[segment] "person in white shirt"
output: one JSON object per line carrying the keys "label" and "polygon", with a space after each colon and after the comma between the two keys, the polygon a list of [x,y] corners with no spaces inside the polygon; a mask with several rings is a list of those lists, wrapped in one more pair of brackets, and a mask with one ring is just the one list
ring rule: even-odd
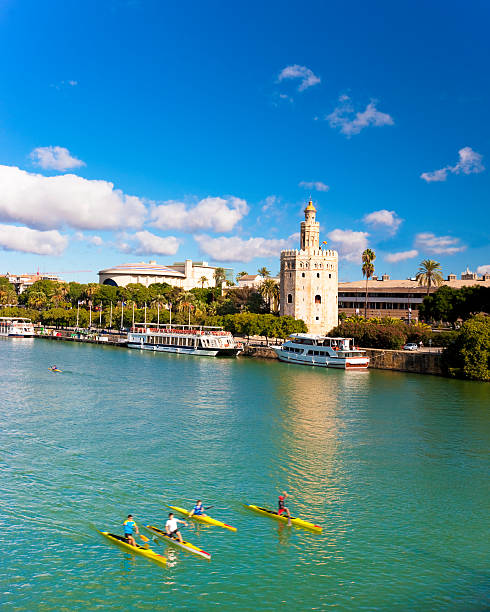
{"label": "person in white shirt", "polygon": [[182,537],[178,528],[178,523],[181,523],[187,526],[187,522],[179,519],[174,518],[174,513],[169,513],[167,522],[166,523],[165,528],[167,536],[179,540],[179,542],[183,542]]}

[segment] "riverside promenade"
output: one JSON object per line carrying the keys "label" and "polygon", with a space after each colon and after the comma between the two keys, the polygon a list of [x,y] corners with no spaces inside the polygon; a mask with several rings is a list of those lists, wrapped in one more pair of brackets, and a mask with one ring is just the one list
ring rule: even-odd
{"label": "riverside promenade", "polygon": [[[444,374],[442,366],[441,353],[438,348],[426,348],[416,351],[393,350],[385,349],[363,348],[370,359],[370,369],[377,369],[443,376]],[[80,342],[122,347],[126,346],[127,340],[126,334],[95,331],[88,333],[78,331],[62,329],[45,328],[44,333],[35,336],[39,338],[62,341]],[[278,359],[276,352],[271,348],[271,344],[279,343],[280,339],[274,339],[271,343],[254,337],[249,339],[241,337],[237,339],[243,342],[244,348],[238,357],[244,357],[260,359]]]}

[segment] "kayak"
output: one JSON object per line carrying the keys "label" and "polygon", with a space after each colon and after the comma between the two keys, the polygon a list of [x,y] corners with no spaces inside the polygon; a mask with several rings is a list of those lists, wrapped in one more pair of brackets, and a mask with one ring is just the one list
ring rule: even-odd
{"label": "kayak", "polygon": [[203,550],[192,544],[184,540],[181,542],[177,539],[170,537],[166,532],[162,530],[157,527],[150,525],[143,525],[147,530],[153,533],[162,538],[165,538],[168,543],[170,543],[187,551],[203,557],[209,560],[211,559],[211,555]]}
{"label": "kayak", "polygon": [[57,368],[49,368],[50,371],[55,372],[61,372],[63,371]]}
{"label": "kayak", "polygon": [[119,545],[125,549],[129,551],[134,552],[165,566],[167,562],[167,559],[161,555],[150,549],[145,548],[139,545],[134,546],[130,544],[121,536],[106,532],[99,532],[106,537],[111,541]]}
{"label": "kayak", "polygon": [[[237,531],[237,528],[231,526],[225,523],[212,518],[206,515],[204,516],[197,515],[193,515],[193,516],[189,518],[196,520],[200,522],[228,529],[232,531]],[[189,516],[190,512],[183,508],[168,505],[168,507],[177,512],[184,515]]]}
{"label": "kayak", "polygon": [[[249,505],[245,504],[246,507],[254,511],[268,516],[277,520],[282,521],[287,523],[288,519],[287,515],[280,515],[275,511],[271,510],[255,505]],[[322,532],[322,527],[313,523],[303,520],[299,518],[291,517],[291,521],[292,525],[303,528],[318,532]]]}

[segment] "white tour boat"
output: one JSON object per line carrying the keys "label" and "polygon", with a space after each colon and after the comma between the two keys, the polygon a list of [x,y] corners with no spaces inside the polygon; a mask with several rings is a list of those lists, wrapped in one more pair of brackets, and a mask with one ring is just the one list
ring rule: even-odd
{"label": "white tour boat", "polygon": [[18,317],[0,317],[0,336],[17,337],[34,337],[35,334],[33,325],[31,319]]}
{"label": "white tour boat", "polygon": [[285,343],[278,347],[273,347],[281,361],[293,363],[343,369],[364,369],[369,367],[369,359],[363,351],[354,346],[354,338],[338,338],[309,334],[296,333],[291,335]]}
{"label": "white tour boat", "polygon": [[159,324],[151,324],[136,324],[128,334],[128,347],[154,351],[168,352],[184,354],[210,356],[236,356],[241,350],[241,345],[237,344],[231,333],[226,331],[219,327]]}

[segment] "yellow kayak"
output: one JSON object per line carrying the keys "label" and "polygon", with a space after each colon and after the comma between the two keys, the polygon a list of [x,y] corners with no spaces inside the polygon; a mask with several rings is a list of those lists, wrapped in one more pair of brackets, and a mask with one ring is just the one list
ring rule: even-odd
{"label": "yellow kayak", "polygon": [[100,531],[100,533],[106,537],[111,541],[117,544],[126,550],[139,554],[160,564],[165,566],[167,562],[167,559],[161,555],[148,548],[148,549],[138,545],[134,546],[130,544],[121,536],[113,534],[108,532],[104,532]]}
{"label": "yellow kayak", "polygon": [[[237,528],[231,526],[225,523],[212,518],[206,515],[202,516],[197,515],[193,515],[191,518],[203,523],[209,524],[221,527],[233,531],[237,531]],[[168,507],[177,512],[186,516],[189,516],[190,512],[183,508],[168,505]]]}
{"label": "yellow kayak", "polygon": [[211,554],[184,540],[181,542],[177,539],[170,537],[166,532],[162,530],[157,527],[150,525],[144,525],[145,528],[168,542],[187,551],[203,557],[209,560],[211,559]]}
{"label": "yellow kayak", "polygon": [[[287,515],[280,515],[275,511],[270,510],[256,505],[249,505],[245,504],[246,507],[258,513],[263,514],[280,521],[287,523],[288,519]],[[296,526],[311,530],[317,532],[322,532],[322,527],[307,521],[303,520],[299,518],[291,517],[291,523]]]}

